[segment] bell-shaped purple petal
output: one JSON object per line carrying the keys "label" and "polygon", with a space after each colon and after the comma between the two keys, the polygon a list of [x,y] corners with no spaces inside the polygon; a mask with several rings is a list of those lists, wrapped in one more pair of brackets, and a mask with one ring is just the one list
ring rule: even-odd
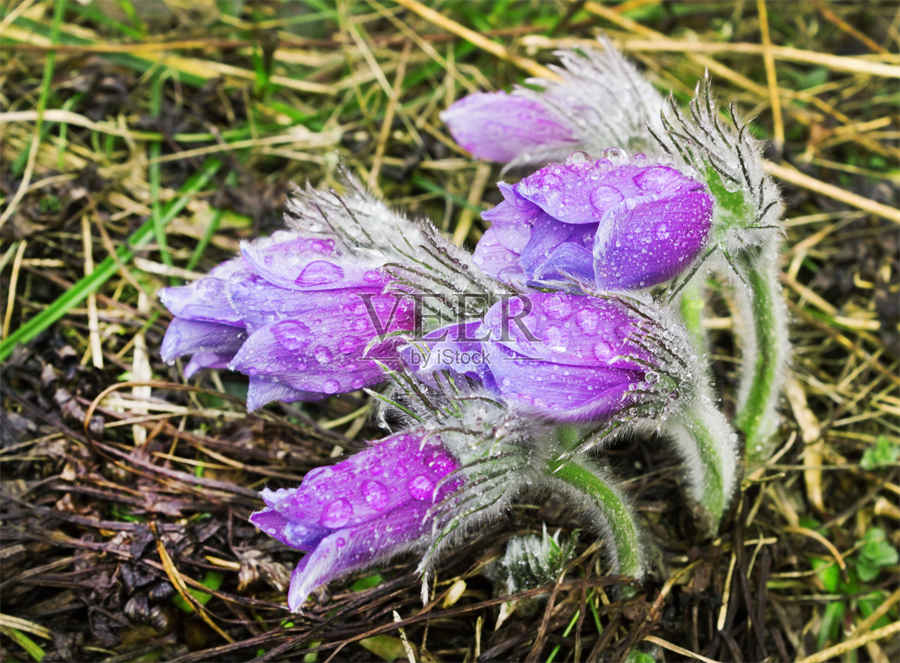
{"label": "bell-shaped purple petal", "polygon": [[[425,380],[437,369],[480,379],[484,387],[495,394],[513,409],[558,421],[583,421],[604,419],[625,407],[638,397],[637,389],[642,385],[649,366],[654,365],[654,358],[635,339],[638,329],[628,310],[615,300],[558,292],[531,291],[527,294],[502,299],[487,312],[483,322],[452,326],[439,331],[446,337],[426,345],[428,361],[416,366],[409,361],[407,347],[401,353],[404,359]],[[463,352],[480,355],[477,370],[456,359]],[[465,329],[465,334],[450,334],[455,329]]]}
{"label": "bell-shaped purple petal", "polygon": [[189,379],[199,371],[205,369],[226,369],[235,352],[200,351],[193,354],[189,362],[184,366],[183,371],[185,378]]}
{"label": "bell-shaped purple petal", "polygon": [[429,509],[459,487],[459,480],[449,477],[459,466],[436,438],[427,439],[421,431],[409,431],[391,436],[332,466],[317,468],[306,474],[300,487],[275,490],[264,489],[260,495],[266,507],[253,514],[250,520],[262,530],[288,546],[310,552],[298,565],[292,577],[288,598],[289,609],[296,612],[313,589],[345,573],[364,567],[409,548],[430,530]]}
{"label": "bell-shaped purple petal", "polygon": [[332,531],[327,528],[307,523],[291,521],[272,508],[268,508],[251,514],[249,520],[261,530],[273,538],[290,547],[305,552],[312,552],[321,540]]}
{"label": "bell-shaped purple petal", "polygon": [[382,380],[383,370],[374,360],[390,363],[396,358],[395,348],[401,341],[389,338],[373,345],[371,341],[380,335],[413,328],[413,303],[410,299],[393,295],[374,295],[349,291],[306,293],[318,305],[307,315],[285,319],[263,326],[252,333],[231,362],[230,367],[251,376],[272,378],[296,390],[326,394],[331,394],[358,389]]}
{"label": "bell-shaped purple petal", "polygon": [[430,526],[427,519],[428,505],[421,502],[411,502],[383,515],[379,519],[336,531],[320,541],[313,551],[300,562],[292,575],[287,598],[288,608],[294,612],[299,611],[308,596],[315,588],[344,574],[370,566],[383,558],[403,552],[424,535]]}
{"label": "bell-shaped purple petal", "polygon": [[271,402],[277,401],[287,403],[302,401],[306,402],[320,400],[327,395],[323,393],[298,390],[276,380],[251,375],[249,379],[246,401],[247,411],[252,412]]}
{"label": "bell-shaped purple petal", "polygon": [[628,405],[628,396],[643,380],[644,372],[622,366],[598,364],[593,366],[557,363],[519,354],[502,344],[489,344],[486,349],[486,358],[492,374],[497,394],[513,409],[534,414],[555,421],[588,421],[605,419]]}
{"label": "bell-shaped purple petal", "polygon": [[487,339],[478,336],[482,331],[482,321],[475,321],[454,324],[432,331],[421,340],[410,343],[401,349],[400,356],[405,365],[417,373],[418,377],[433,385],[432,375],[436,372],[446,371],[478,380],[489,387],[493,384],[491,374],[487,366],[483,343]]}
{"label": "bell-shaped purple petal", "polygon": [[577,281],[603,289],[629,289],[649,287],[675,277],[701,252],[709,234],[713,202],[703,184],[667,166],[639,163],[617,165],[607,159],[587,162],[582,155],[563,164],[552,164],[529,175],[514,186],[502,185],[503,202],[482,216],[493,224],[474,251],[479,265],[494,276],[509,283]]}
{"label": "bell-shaped purple petal", "polygon": [[440,115],[456,142],[478,158],[502,162],[510,161],[522,152],[532,148],[573,143],[574,139],[570,130],[563,125],[547,107],[537,101],[502,92],[472,94],[456,102]]}
{"label": "bell-shaped purple petal", "polygon": [[443,496],[446,486],[436,491],[439,481],[456,467],[455,461],[436,443],[426,443],[423,447],[421,436],[405,433],[392,436],[333,466],[317,468],[307,474],[301,486],[275,503],[273,508],[291,521],[314,523],[332,529],[348,527],[377,518],[403,504],[414,501],[431,503]]}
{"label": "bell-shaped purple petal", "polygon": [[642,194],[627,200],[636,203],[617,206],[607,220],[608,230],[597,234],[593,250],[595,281],[598,287],[627,289],[647,287],[673,278],[688,265],[706,244],[712,216],[712,199],[700,183],[685,177],[673,169],[661,166],[645,169],[632,179],[642,190]]}
{"label": "bell-shaped purple petal", "polygon": [[201,352],[212,352],[219,356],[224,355],[233,356],[238,350],[246,339],[247,335],[242,329],[222,324],[179,318],[175,318],[168,327],[162,343],[160,354],[164,361],[171,362],[182,355]]}
{"label": "bell-shaped purple petal", "polygon": [[240,259],[232,259],[218,265],[206,276],[187,285],[165,288],[159,291],[160,300],[174,316],[190,320],[212,322],[236,326],[243,326],[241,316],[230,306],[226,293],[227,284],[232,279],[239,279],[248,275],[243,263]]}
{"label": "bell-shaped purple petal", "polygon": [[324,238],[299,237],[290,233],[277,233],[270,238],[243,243],[241,249],[243,257],[250,270],[270,283],[283,288],[307,291],[365,287],[382,289],[389,279],[378,266],[358,256],[339,255],[335,248],[335,240]]}

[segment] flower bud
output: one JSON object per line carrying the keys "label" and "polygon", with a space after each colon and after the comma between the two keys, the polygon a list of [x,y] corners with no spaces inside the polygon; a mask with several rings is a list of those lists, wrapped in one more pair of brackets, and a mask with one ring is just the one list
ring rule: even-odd
{"label": "flower bud", "polygon": [[394,435],[374,443],[368,448],[333,466],[314,469],[308,473],[299,488],[262,491],[261,496],[267,507],[251,515],[250,520],[263,531],[286,545],[309,553],[298,564],[292,576],[288,596],[288,607],[296,613],[313,589],[337,577],[406,550],[430,532],[429,508],[458,488],[458,480],[442,481],[457,468],[457,463],[434,438],[424,443],[422,431],[409,431]]}

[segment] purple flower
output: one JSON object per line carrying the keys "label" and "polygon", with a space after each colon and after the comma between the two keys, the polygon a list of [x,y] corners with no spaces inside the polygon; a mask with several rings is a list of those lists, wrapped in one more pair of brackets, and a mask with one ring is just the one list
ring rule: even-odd
{"label": "purple flower", "polygon": [[456,102],[440,115],[456,141],[477,158],[501,162],[508,162],[529,149],[551,146],[572,146],[574,139],[570,130],[561,123],[545,105],[533,100],[502,92],[472,94]]}
{"label": "purple flower", "polygon": [[[584,421],[605,419],[638,400],[655,357],[633,340],[639,329],[627,308],[616,300],[558,292],[534,292],[501,301],[491,307],[481,323],[458,324],[433,332],[424,342],[403,348],[400,356],[423,377],[440,369],[478,379],[512,409],[558,421]],[[481,353],[481,360],[472,360],[475,353]],[[416,352],[416,358],[410,362],[410,351]]]}
{"label": "purple flower", "polygon": [[712,201],[703,184],[668,166],[639,163],[618,166],[608,159],[589,161],[579,156],[565,163],[548,165],[512,185],[501,183],[499,187],[505,200],[482,216],[492,224],[477,245],[474,258],[477,265],[499,279],[510,283],[578,281],[603,289],[631,289],[648,287],[673,278],[696,257],[707,241],[712,213]]}
{"label": "purple flower", "polygon": [[261,496],[267,507],[251,515],[250,520],[263,531],[288,546],[308,553],[298,564],[292,576],[288,596],[288,605],[291,611],[298,611],[312,590],[339,576],[364,567],[413,547],[431,528],[428,509],[458,488],[458,480],[441,481],[457,469],[457,463],[435,438],[425,443],[422,431],[410,431],[393,435],[376,442],[368,448],[333,466],[314,469],[307,474],[298,489],[262,490]]}
{"label": "purple flower", "polygon": [[212,270],[209,275],[186,286],[162,289],[159,297],[175,317],[167,331],[160,353],[167,362],[186,354],[194,355],[184,371],[187,377],[202,368],[230,368],[250,376],[247,405],[251,411],[273,400],[291,401],[320,399],[328,395],[357,389],[382,380],[383,371],[375,359],[390,364],[396,360],[397,339],[386,337],[379,341],[374,340],[383,334],[413,328],[412,301],[384,291],[390,279],[378,263],[337,249],[333,240],[280,232],[269,238],[243,244],[241,257],[226,261]]}

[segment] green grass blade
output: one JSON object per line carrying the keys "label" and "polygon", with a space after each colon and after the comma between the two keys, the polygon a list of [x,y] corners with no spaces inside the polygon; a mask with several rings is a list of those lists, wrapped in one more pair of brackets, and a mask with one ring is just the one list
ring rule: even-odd
{"label": "green grass blade", "polygon": [[[0,361],[5,360],[19,343],[27,343],[64,315],[70,309],[85,299],[89,293],[94,292],[116,272],[118,262],[127,262],[133,257],[135,249],[148,241],[153,234],[154,224],[152,217],[138,228],[116,252],[118,261],[111,256],[99,264],[93,272],[80,280],[43,310],[17,329],[0,343]],[[205,186],[221,166],[221,162],[214,158],[206,161],[199,171],[194,175],[180,188],[178,197],[167,205],[160,220],[163,227],[171,222],[185,206],[192,196]]]}

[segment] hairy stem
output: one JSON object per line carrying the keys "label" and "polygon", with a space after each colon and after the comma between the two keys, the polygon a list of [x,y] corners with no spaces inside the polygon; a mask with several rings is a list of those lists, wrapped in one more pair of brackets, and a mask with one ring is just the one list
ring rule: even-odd
{"label": "hairy stem", "polygon": [[738,467],[737,438],[726,418],[714,404],[706,389],[700,386],[697,393],[676,415],[673,422],[675,439],[688,470],[693,497],[707,513],[709,533],[715,532],[734,491]]}
{"label": "hairy stem", "polygon": [[599,511],[609,532],[613,549],[620,573],[638,578],[643,575],[644,568],[642,551],[640,546],[638,530],[632,510],[619,491],[615,488],[584,459],[576,458],[563,461],[551,460],[548,464],[549,474],[586,499],[593,510]]}
{"label": "hairy stem", "polygon": [[764,252],[756,253],[745,251],[737,256],[736,265],[744,282],[738,285],[738,291],[747,290],[746,297],[738,296],[749,337],[745,339],[744,356],[736,425],[745,435],[746,458],[751,466],[764,462],[772,453],[771,437],[777,425],[776,405],[781,391],[788,347],[786,318],[774,257]]}
{"label": "hairy stem", "polygon": [[681,292],[679,304],[679,313],[687,331],[692,345],[698,357],[702,358],[706,356],[708,347],[707,335],[703,325],[703,311],[705,303],[703,289],[703,283],[706,274],[706,270],[699,270],[698,274],[685,285]]}

